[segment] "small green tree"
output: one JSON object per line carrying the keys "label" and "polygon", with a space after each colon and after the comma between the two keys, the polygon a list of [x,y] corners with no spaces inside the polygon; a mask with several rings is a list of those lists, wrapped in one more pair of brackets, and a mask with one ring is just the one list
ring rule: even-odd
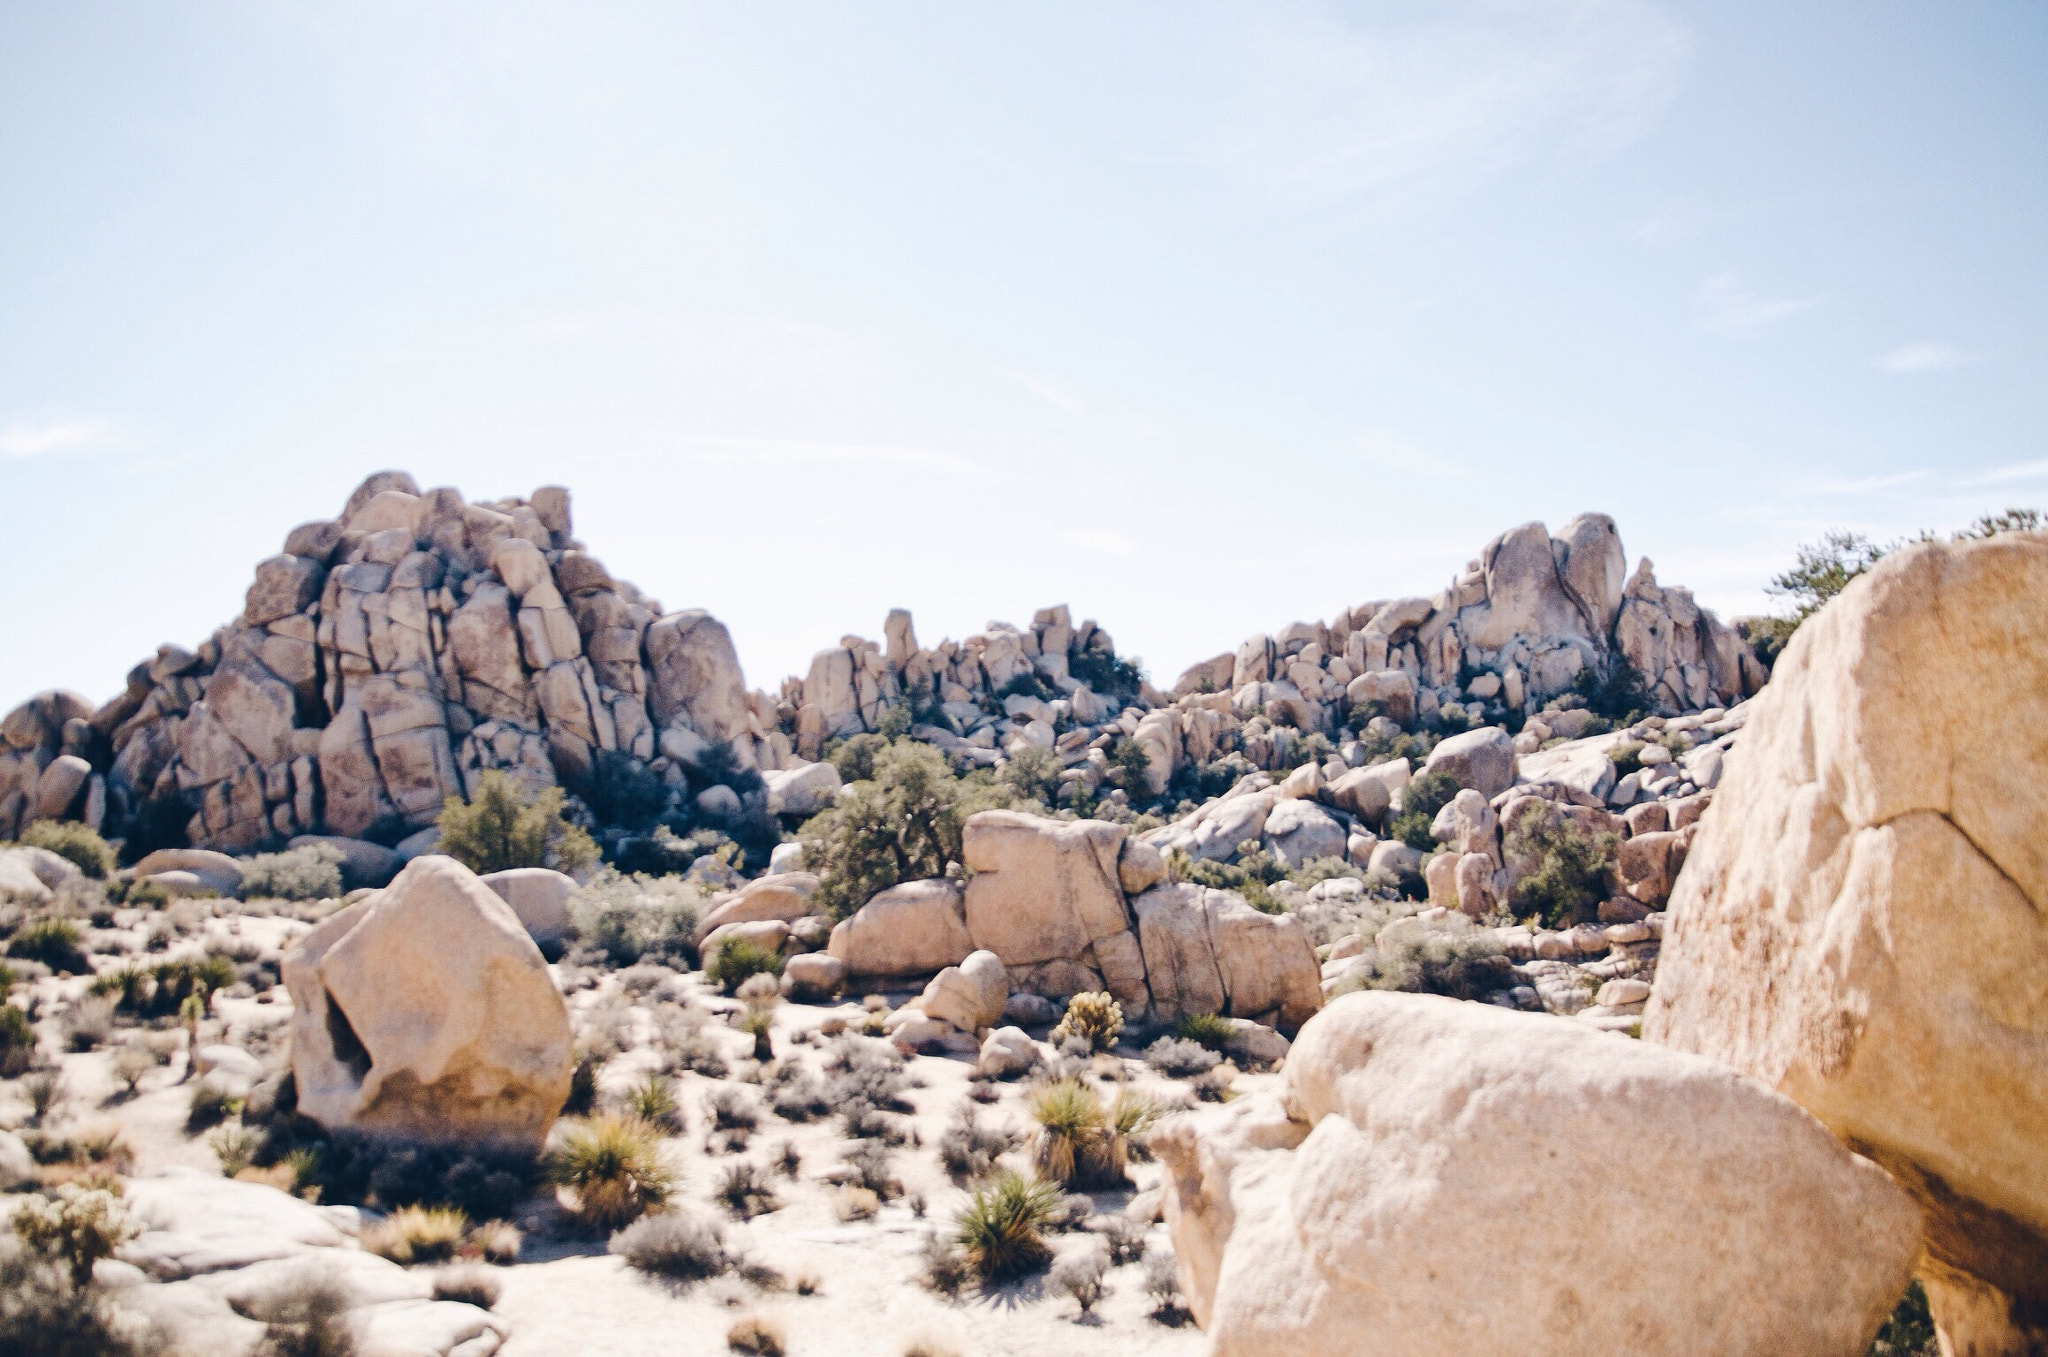
{"label": "small green tree", "polygon": [[1460,788],[1455,779],[1445,772],[1426,772],[1413,777],[1402,790],[1402,811],[1389,822],[1388,836],[1426,853],[1436,846],[1431,830],[1436,814],[1456,796]]}
{"label": "small green tree", "polygon": [[100,834],[84,823],[48,821],[32,823],[21,835],[21,842],[27,846],[44,848],[72,862],[89,878],[105,879],[116,866],[116,857],[112,848]]}
{"label": "small green tree", "polygon": [[522,867],[547,867],[570,872],[596,861],[597,847],[586,830],[569,822],[563,814],[564,795],[560,787],[549,787],[536,794],[529,793],[500,769],[483,772],[469,801],[449,796],[438,819],[442,851],[480,874]]}
{"label": "small green tree", "polygon": [[1590,832],[1559,813],[1530,813],[1523,816],[1506,834],[1503,847],[1509,860],[1535,864],[1516,884],[1512,900],[1518,912],[1538,916],[1543,926],[1555,929],[1593,921],[1605,896],[1619,841],[1615,834]]}

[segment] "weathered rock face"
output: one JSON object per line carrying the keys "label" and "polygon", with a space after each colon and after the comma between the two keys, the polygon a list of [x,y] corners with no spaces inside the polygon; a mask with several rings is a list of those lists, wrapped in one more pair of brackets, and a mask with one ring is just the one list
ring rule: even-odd
{"label": "weathered rock face", "polygon": [[293,1001],[292,1058],[300,1110],[323,1124],[410,1139],[476,1141],[538,1146],[568,1095],[572,1063],[568,1013],[539,952],[511,908],[477,877],[452,859],[428,854],[409,863],[390,886],[326,919],[286,954],[282,972]]}
{"label": "weathered rock face", "polygon": [[1798,631],[1761,697],[1676,883],[1660,976],[1645,1019],[1646,1038],[1724,1061],[1783,1091],[1914,1190],[1928,1211],[1928,1293],[1953,1352],[2033,1352],[2048,1344],[2048,872],[2048,661],[2040,601],[2048,595],[2048,537],[2010,533],[1982,543],[1921,545],[1888,558]]}
{"label": "weathered rock face", "polygon": [[928,975],[961,962],[976,949],[968,931],[960,886],[944,879],[903,883],[882,892],[832,930],[827,950],[855,975],[889,977]]}
{"label": "weathered rock face", "polygon": [[[1478,1353],[1802,1354],[1859,1357],[1904,1284],[1919,1241],[1919,1213],[1905,1193],[1791,1102],[1727,1068],[1549,1018],[1429,996],[1368,993],[1338,999],[1296,1039],[1279,1087],[1161,1129],[1153,1142],[1167,1166],[1165,1208],[1185,1293],[1217,1356]],[[1502,1266],[1502,1221],[1520,1238],[1546,1241]],[[1630,1172],[1614,1173],[1616,1148],[1626,1146]]]}
{"label": "weathered rock face", "polygon": [[1158,886],[1133,902],[1155,1017],[1168,1021],[1195,1013],[1217,1013],[1250,1018],[1291,1031],[1315,1013],[1321,1002],[1318,962],[1298,919],[1260,914],[1234,893],[1182,883]]}
{"label": "weathered rock face", "polygon": [[1021,969],[1056,962],[1070,962],[1093,969],[1125,1008],[1146,1003],[1144,966],[1120,885],[1119,862],[1125,831],[1121,826],[1100,821],[1059,822],[1009,811],[985,811],[969,818],[963,832],[963,858],[974,874],[965,891],[966,925],[976,947],[995,953],[1008,968]]}

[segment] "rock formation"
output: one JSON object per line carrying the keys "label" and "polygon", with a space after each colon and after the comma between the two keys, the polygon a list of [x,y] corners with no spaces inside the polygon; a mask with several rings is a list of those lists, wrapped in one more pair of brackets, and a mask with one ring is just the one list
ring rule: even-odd
{"label": "rock formation", "polygon": [[1277,1088],[1166,1126],[1152,1138],[1166,1165],[1164,1205],[1186,1298],[1219,1357],[1279,1353],[1324,1357],[1367,1353],[1686,1354],[1860,1357],[1903,1286],[1919,1243],[1919,1211],[1881,1171],[1848,1152],[1795,1103],[1720,1065],[1569,1024],[1430,996],[1361,993],[1338,1000],[1301,1030]]}
{"label": "rock formation", "polygon": [[391,885],[327,918],[286,953],[281,970],[294,1005],[290,1043],[300,1111],[327,1126],[411,1139],[539,1145],[568,1095],[572,1064],[568,1011],[539,951],[511,907],[473,873],[450,858],[430,854],[408,864]]}
{"label": "rock formation", "polygon": [[1984,542],[1919,545],[1888,558],[1800,628],[1780,660],[1676,883],[1662,973],[1644,1025],[1647,1038],[1724,1061],[1783,1091],[1916,1192],[1929,1217],[1925,1280],[1946,1353],[2034,1353],[2048,1346],[2048,883],[2048,656],[2041,643],[2041,600],[2048,595],[2048,535],[2011,533]]}

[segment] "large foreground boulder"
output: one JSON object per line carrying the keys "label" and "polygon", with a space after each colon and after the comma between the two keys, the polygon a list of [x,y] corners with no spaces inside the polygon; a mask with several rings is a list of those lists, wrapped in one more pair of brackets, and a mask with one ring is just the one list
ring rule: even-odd
{"label": "large foreground boulder", "polygon": [[1185,1294],[1217,1357],[1486,1354],[1573,1357],[1586,1353],[1860,1357],[1903,1287],[1919,1243],[1920,1213],[1903,1191],[1788,1099],[1723,1066],[1565,1021],[1431,996],[1374,992],[1345,995],[1301,1031],[1278,1088],[1172,1124],[1153,1136],[1167,1167],[1164,1205]]}
{"label": "large foreground boulder", "polygon": [[1918,545],[1883,562],[1799,630],[1759,698],[1677,881],[1645,1037],[1719,1059],[1783,1091],[1914,1190],[1928,1214],[1928,1262],[1921,1272],[1948,1352],[1981,1354],[2048,1351],[2048,759],[2048,536],[2012,533],[1979,543]]}
{"label": "large foreground boulder", "polygon": [[477,876],[452,858],[428,854],[408,864],[390,886],[339,912],[308,933],[284,957],[283,976],[293,1001],[292,1056],[300,1110],[325,1125],[409,1139],[538,1146],[568,1095],[571,1072],[571,1037],[566,1007],[537,948],[511,907]]}

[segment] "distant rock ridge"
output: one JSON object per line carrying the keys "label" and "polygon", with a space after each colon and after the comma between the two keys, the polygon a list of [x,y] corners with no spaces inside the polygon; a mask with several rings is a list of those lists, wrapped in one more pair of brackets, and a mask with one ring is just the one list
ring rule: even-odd
{"label": "distant rock ridge", "polygon": [[[829,801],[837,780],[811,768],[831,739],[878,728],[891,706],[912,707],[912,736],[945,749],[960,765],[994,766],[1027,746],[1052,751],[1066,780],[1096,793],[1118,740],[1131,736],[1147,753],[1155,796],[1180,768],[1235,753],[1251,768],[1288,768],[1295,740],[1370,715],[1463,728],[1531,710],[1619,655],[1640,670],[1657,707],[1672,713],[1731,703],[1762,685],[1764,672],[1733,632],[1679,589],[1658,587],[1645,560],[1630,577],[1612,520],[1582,515],[1554,538],[1538,523],[1503,534],[1439,595],[1363,604],[1326,623],[1295,623],[1190,669],[1169,694],[1145,684],[1097,623],[1048,607],[1026,628],[998,622],[963,641],[920,647],[907,611],[889,613],[881,643],[847,635],[774,693],[748,692],[729,632],[706,611],[671,612],[607,570],[572,534],[569,491],[545,486],[528,497],[471,502],[451,487],[422,490],[407,472],[381,471],[357,486],[338,515],[291,529],[280,553],[257,564],[242,614],[193,649],[167,644],[131,671],[123,692],[99,707],[71,692],[43,692],[0,718],[0,839],[39,819],[78,820],[146,847],[175,842],[245,853],[315,833],[394,844],[434,823],[445,797],[467,795],[485,770],[581,792],[609,765],[652,776],[684,815],[719,824],[747,814],[797,820]],[[767,786],[736,793],[734,771],[760,770]]]}

